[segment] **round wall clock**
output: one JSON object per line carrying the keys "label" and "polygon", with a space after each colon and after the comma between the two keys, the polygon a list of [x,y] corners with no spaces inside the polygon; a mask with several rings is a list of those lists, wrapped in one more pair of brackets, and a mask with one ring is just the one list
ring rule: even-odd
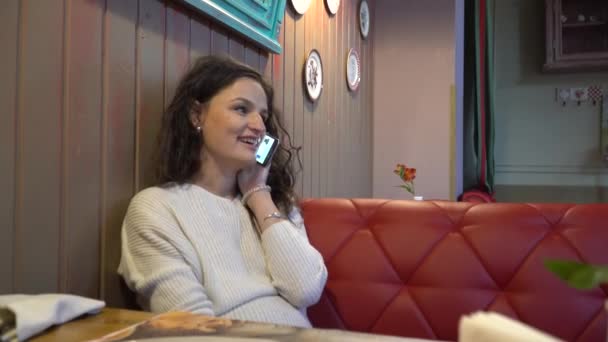
{"label": "round wall clock", "polygon": [[370,24],[370,16],[368,4],[366,0],[361,0],[359,8],[359,20],[360,30],[361,34],[364,39],[367,38],[369,32]]}
{"label": "round wall clock", "polygon": [[309,97],[313,102],[317,100],[320,96],[323,88],[323,70],[322,63],[320,55],[316,49],[312,49],[306,60],[304,70],[304,78],[305,86],[307,93]]}
{"label": "round wall clock", "polygon": [[331,15],[335,15],[337,12],[339,8],[340,4],[340,0],[326,0],[326,5],[328,10]]}
{"label": "round wall clock", "polygon": [[303,15],[308,9],[312,1],[313,0],[291,0],[292,5],[295,10],[298,14]]}
{"label": "round wall clock", "polygon": [[361,66],[359,56],[357,52],[352,47],[348,53],[346,65],[346,77],[348,86],[351,91],[357,91],[361,78]]}

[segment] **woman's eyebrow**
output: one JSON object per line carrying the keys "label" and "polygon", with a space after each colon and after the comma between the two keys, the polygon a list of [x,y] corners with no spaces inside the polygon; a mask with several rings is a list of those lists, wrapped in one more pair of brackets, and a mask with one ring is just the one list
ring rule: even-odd
{"label": "woman's eyebrow", "polygon": [[232,99],[231,102],[237,102],[241,101],[246,103],[247,104],[254,104],[249,99],[242,97],[239,97]]}
{"label": "woman's eyebrow", "polygon": [[[233,99],[232,98],[231,102],[246,102],[244,103],[248,106],[253,106],[254,104],[253,102],[246,98],[242,97],[238,97]],[[268,108],[264,108],[259,112],[267,113],[269,112]]]}

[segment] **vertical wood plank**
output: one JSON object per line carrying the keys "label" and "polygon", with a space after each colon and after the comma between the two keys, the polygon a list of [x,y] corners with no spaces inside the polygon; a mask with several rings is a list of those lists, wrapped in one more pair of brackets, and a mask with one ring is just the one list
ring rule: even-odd
{"label": "vertical wood plank", "polygon": [[120,232],[123,219],[130,200],[135,190],[135,126],[136,86],[135,82],[138,11],[138,0],[108,0],[105,20],[104,61],[104,92],[105,96],[104,109],[103,150],[102,159],[104,177],[102,221],[101,297],[108,306],[123,306],[120,288],[121,279],[116,272],[120,259]]}
{"label": "vertical wood plank", "polygon": [[189,49],[190,39],[190,21],[187,15],[180,9],[176,8],[172,2],[167,7],[166,39],[165,50],[166,57],[165,66],[165,104],[168,106],[174,94],[179,81],[183,75],[187,70],[189,66],[190,53]]}
{"label": "vertical wood plank", "polygon": [[229,51],[230,55],[235,59],[243,63],[247,63],[245,56],[245,47],[239,38],[233,36],[228,39]]}
{"label": "vertical wood plank", "polygon": [[[364,63],[365,71],[365,83],[366,89],[364,96],[366,100],[366,104],[365,108],[366,112],[366,127],[364,139],[368,142],[367,147],[366,154],[368,162],[366,170],[365,197],[371,197],[373,192],[372,184],[373,174],[373,121],[373,93],[374,87],[372,66],[374,65],[373,56],[373,46],[375,31],[373,27],[375,20],[371,20],[371,24],[369,37],[365,43],[366,58]],[[370,0],[370,18],[376,18],[374,13],[376,0]]]}
{"label": "vertical wood plank", "polygon": [[[283,104],[281,109],[285,118],[285,126],[290,135],[292,145],[297,148],[300,147],[296,139],[296,121],[298,117],[295,113],[294,102],[294,93],[299,90],[298,84],[296,80],[294,59],[295,53],[295,23],[291,11],[286,11],[281,35],[284,42],[283,46],[284,50],[283,55],[274,57],[281,60],[283,77],[277,79],[277,84],[281,84]],[[301,177],[302,176],[298,159],[299,153],[293,155],[294,160],[292,162],[295,171],[297,172],[294,186],[295,190],[298,195],[302,194],[299,186]],[[277,72],[274,76],[278,76]]]}
{"label": "vertical wood plank", "polygon": [[211,32],[212,49],[212,53],[216,55],[224,55],[229,53],[228,42],[228,38],[226,30],[220,26],[214,25]]}
{"label": "vertical wood plank", "polygon": [[[360,139],[366,139],[367,137],[368,126],[367,121],[368,113],[367,109],[368,97],[364,95],[368,93],[369,83],[368,85],[369,79],[367,76],[367,70],[361,69],[361,79],[358,99],[360,107],[359,130]],[[360,178],[361,183],[369,177],[368,170],[370,163],[368,150],[369,146],[362,145],[359,152],[362,160],[360,166],[361,171]],[[361,40],[359,50],[360,59],[367,62],[368,58],[367,47],[370,39],[370,35],[367,40]],[[364,197],[367,192],[366,186],[360,186],[358,197]]]}
{"label": "vertical wood plank", "polygon": [[319,147],[318,151],[319,157],[319,188],[318,197],[327,197],[327,189],[328,173],[327,169],[328,163],[328,113],[330,101],[334,94],[335,90],[331,85],[331,81],[336,69],[334,67],[335,56],[330,54],[329,43],[329,38],[331,34],[328,18],[329,14],[326,9],[323,3],[318,6],[321,19],[321,27],[325,28],[320,33],[321,40],[320,43],[323,53],[326,57],[326,67],[329,72],[325,73],[325,95],[323,99],[321,110],[319,117]]}
{"label": "vertical wood plank", "polygon": [[[309,133],[311,157],[311,175],[310,184],[312,197],[320,197],[319,189],[320,163],[320,146],[319,142],[320,138],[320,123],[323,110],[325,97],[327,96],[326,73],[323,74],[324,79],[323,84],[324,88],[321,95],[312,108],[311,113],[311,121]],[[317,29],[309,29],[311,32],[311,48],[317,49],[321,57],[325,72],[329,71],[326,64],[329,56],[324,53],[321,41],[321,30]],[[320,12],[324,4],[314,0],[310,9],[313,15],[309,17],[311,25],[316,28],[323,27],[321,18],[324,14]]]}
{"label": "vertical wood plank", "polygon": [[305,135],[304,126],[305,119],[304,102],[308,101],[305,97],[305,92],[303,76],[303,70],[307,52],[305,50],[305,19],[301,16],[297,15],[294,10],[290,8],[290,12],[295,22],[294,39],[295,43],[294,64],[294,78],[293,87],[294,115],[296,118],[294,132],[295,139],[297,146],[301,146],[300,154],[303,167],[296,183],[296,192],[302,197],[310,196],[309,192],[305,188],[304,184],[309,184],[305,180],[308,176],[309,171],[306,165],[308,160],[306,154],[309,147],[305,145],[304,136]]}
{"label": "vertical wood plank", "polygon": [[[353,190],[352,196],[357,197],[362,197],[363,191],[363,186],[354,186],[357,184],[362,184],[365,182],[364,177],[364,167],[363,163],[365,162],[365,147],[355,142],[361,141],[362,136],[361,134],[362,120],[365,110],[362,105],[362,100],[365,89],[360,88],[354,93],[354,100],[352,104],[354,107],[352,111],[354,115],[352,125],[352,131],[351,141],[353,145],[351,147],[351,158],[353,170],[356,170],[356,177],[354,177]],[[351,46],[355,48],[360,55],[363,38],[362,40],[361,35],[357,36],[353,34],[353,41],[351,41]],[[353,14],[354,22],[358,24],[358,5],[355,8],[355,13]]]}
{"label": "vertical wood plank", "polygon": [[147,0],[139,2],[139,11],[137,57],[138,64],[137,79],[138,96],[137,107],[138,107],[136,132],[137,138],[136,146],[137,170],[136,189],[140,190],[155,183],[153,158],[156,147],[156,139],[160,126],[160,120],[164,106],[165,60],[164,51],[166,8],[160,0]]}
{"label": "vertical wood plank", "polygon": [[[350,96],[348,98],[348,139],[346,143],[348,152],[348,170],[353,173],[353,176],[348,178],[347,188],[348,190],[348,197],[357,197],[359,190],[359,179],[360,169],[357,164],[357,159],[355,155],[355,137],[358,136],[357,121],[359,114],[357,103],[358,91],[354,92],[349,92]],[[357,49],[357,43],[362,39],[360,34],[357,35],[358,22],[359,14],[359,3],[352,3],[349,10],[350,14],[348,18],[349,25],[348,34],[348,42],[345,51],[345,55],[351,47]],[[360,147],[358,143],[356,147]]]}
{"label": "vertical wood plank", "polygon": [[290,141],[285,141],[285,138],[280,142],[286,146],[294,143],[291,141],[292,133],[293,112],[285,110],[285,102],[284,79],[285,75],[283,55],[287,54],[285,42],[285,31],[287,18],[285,18],[279,32],[278,40],[283,49],[283,54],[271,54],[270,57],[269,63],[272,69],[272,76],[270,77],[274,90],[274,106],[279,112],[284,126],[290,137]]}
{"label": "vertical wood plank", "polygon": [[0,294],[13,292],[13,249],[15,225],[14,216],[15,203],[16,163],[15,157],[17,146],[16,126],[18,113],[17,102],[18,91],[17,86],[17,76],[19,48],[19,20],[20,14],[19,7],[19,0],[9,0],[4,2],[2,11],[0,11],[0,45],[4,48],[0,56],[0,75],[4,75],[0,79],[0,119],[0,189],[4,189],[4,195],[0,197],[0,242]]}
{"label": "vertical wood plank", "polygon": [[69,66],[67,73],[67,79],[69,99],[66,107],[68,132],[64,132],[64,137],[67,141],[67,149],[64,153],[66,160],[67,169],[62,181],[65,185],[66,193],[66,205],[64,209],[66,242],[65,248],[67,256],[66,290],[71,293],[88,297],[97,297],[99,286],[98,269],[100,262],[99,242],[100,220],[99,212],[100,204],[101,172],[101,113],[102,17],[105,7],[105,0],[71,0],[68,21],[69,35],[67,47],[67,59]]}
{"label": "vertical wood plank", "polygon": [[22,52],[20,81],[23,93],[20,97],[22,112],[20,138],[20,184],[18,184],[16,220],[18,221],[15,248],[15,289],[22,293],[58,292],[60,220],[60,205],[62,201],[61,181],[62,157],[61,147],[63,100],[63,43],[65,2],[22,2]]}
{"label": "vertical wood plank", "polygon": [[337,134],[336,127],[336,102],[339,95],[338,86],[337,82],[341,75],[340,60],[341,58],[338,52],[337,45],[338,39],[336,27],[337,23],[337,14],[328,18],[328,50],[329,55],[334,57],[331,66],[334,71],[330,74],[329,81],[331,91],[331,95],[329,101],[327,116],[328,128],[327,151],[327,167],[326,180],[327,178],[325,197],[332,197],[336,196],[335,185],[337,173],[336,157],[336,138]]}
{"label": "vertical wood plank", "polygon": [[191,21],[190,48],[190,60],[192,64],[198,57],[205,56],[209,54],[211,50],[211,31],[208,22],[203,20],[198,17],[193,17],[189,20]]}
{"label": "vertical wood plank", "polygon": [[272,79],[272,68],[267,68],[269,64],[268,62],[270,53],[262,50],[261,49],[257,49],[258,57],[259,55],[258,62],[258,71],[263,75],[267,75],[269,80]]}
{"label": "vertical wood plank", "polygon": [[[307,96],[303,100],[303,108],[302,112],[303,118],[303,164],[304,168],[303,177],[303,195],[306,197],[313,197],[312,188],[312,175],[314,168],[313,169],[312,152],[312,114],[314,111],[314,104]],[[305,15],[299,20],[303,21],[304,41],[303,47],[304,61],[313,47],[313,36],[314,32],[313,28],[312,15],[307,16]],[[315,2],[313,1],[308,9],[307,13],[311,13]],[[306,92],[305,86],[302,91]]]}
{"label": "vertical wood plank", "polygon": [[[342,95],[339,102],[340,106],[337,119],[339,128],[338,141],[338,152],[337,154],[339,162],[338,193],[338,197],[347,197],[347,182],[346,175],[350,175],[350,170],[347,169],[349,157],[347,153],[347,144],[348,130],[347,123],[349,114],[347,109],[349,94],[345,83],[341,81],[339,89]],[[348,30],[341,30],[340,34],[339,51],[338,55],[342,60],[347,53],[348,39]],[[348,17],[350,14],[351,1],[345,1],[341,6],[340,17],[341,27],[348,27]]]}
{"label": "vertical wood plank", "polygon": [[259,54],[257,50],[253,47],[249,46],[245,49],[245,63],[251,67],[257,70],[258,70],[259,62]]}
{"label": "vertical wood plank", "polygon": [[[340,69],[341,63],[341,29],[335,29],[333,35],[334,39],[333,44],[334,49],[333,53],[336,59],[335,68],[336,66],[336,76],[334,84],[335,93],[334,104],[334,109],[332,113],[330,113],[330,119],[333,120],[333,127],[331,141],[332,146],[331,147],[332,167],[330,169],[330,187],[330,197],[338,197],[339,195],[338,191],[341,173],[340,170],[340,149],[339,145],[340,139],[339,135],[340,133],[340,112],[342,107],[341,98],[342,100],[340,84],[338,81],[342,77]],[[345,4],[341,2],[339,10],[333,17],[336,27],[340,27],[342,14],[343,13]]]}
{"label": "vertical wood plank", "polygon": [[[347,122],[346,124],[347,130],[345,147],[348,160],[347,165],[347,169],[353,175],[347,178],[345,193],[347,197],[353,197],[357,190],[353,188],[353,186],[358,178],[358,170],[353,168],[355,163],[353,160],[353,135],[355,134],[353,131],[354,121],[357,114],[355,111],[354,104],[356,93],[354,92],[350,92],[347,88],[347,99],[346,114]],[[348,5],[349,12],[347,18],[347,23],[348,27],[357,27],[353,25],[358,24],[358,3],[353,2]],[[358,31],[353,30],[352,32],[347,32],[346,45],[344,53],[346,55],[351,47],[355,47],[353,43],[355,39],[362,39],[358,35],[357,37]]]}

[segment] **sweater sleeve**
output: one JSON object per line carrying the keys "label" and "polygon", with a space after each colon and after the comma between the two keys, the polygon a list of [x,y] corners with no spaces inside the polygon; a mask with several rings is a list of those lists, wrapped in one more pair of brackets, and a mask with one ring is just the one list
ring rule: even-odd
{"label": "sweater sleeve", "polygon": [[136,292],[146,308],[153,312],[164,312],[174,310],[187,311],[207,315],[214,316],[213,307],[202,284],[202,271],[193,247],[184,236],[169,208],[157,201],[144,199],[136,197],[130,205],[122,227],[122,254],[119,272],[124,278],[130,289]]}
{"label": "sweater sleeve", "polygon": [[315,304],[319,299],[323,291],[327,278],[327,270],[321,255],[309,242],[301,215],[295,208],[290,215],[290,220],[283,220],[274,224],[266,229],[262,235],[262,245],[266,255],[268,268],[272,279],[273,285],[282,296],[294,306],[301,309]]}

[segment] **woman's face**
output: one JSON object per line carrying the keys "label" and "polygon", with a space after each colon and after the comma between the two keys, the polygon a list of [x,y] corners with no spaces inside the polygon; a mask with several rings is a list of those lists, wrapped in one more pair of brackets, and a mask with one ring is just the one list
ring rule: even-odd
{"label": "woman's face", "polygon": [[215,163],[222,167],[234,168],[238,170],[255,162],[255,155],[259,142],[266,132],[265,122],[268,117],[268,109],[266,95],[261,85],[255,80],[248,78],[240,78],[231,85],[227,87],[214,96],[207,104],[202,106],[201,111],[196,119],[201,127],[203,139],[203,162],[209,159],[213,159]]}

